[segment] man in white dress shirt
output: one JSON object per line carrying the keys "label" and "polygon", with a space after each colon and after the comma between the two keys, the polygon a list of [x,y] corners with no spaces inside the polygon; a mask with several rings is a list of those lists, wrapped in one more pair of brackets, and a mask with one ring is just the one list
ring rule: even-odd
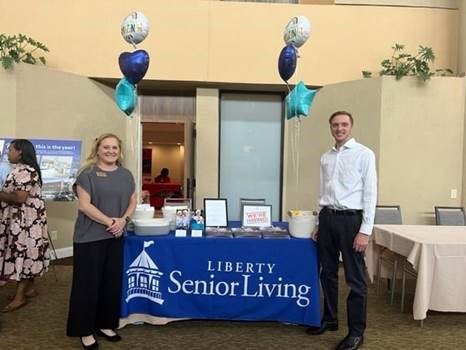
{"label": "man in white dress shirt", "polygon": [[321,157],[320,174],[320,195],[319,204],[321,208],[319,216],[319,224],[312,233],[312,239],[318,242],[321,267],[321,281],[324,298],[324,309],[321,326],[308,328],[307,333],[311,335],[317,335],[329,331],[336,331],[338,327],[338,276],[339,256],[341,251],[345,273],[346,284],[351,288],[347,301],[347,316],[349,333],[337,346],[338,350],[357,349],[363,342],[363,336],[366,325],[367,285],[364,252],[367,247],[374,220],[377,192],[377,185],[375,155],[370,149],[361,144],[357,143],[351,135],[353,124],[353,118],[349,112],[339,111],[332,114],[329,119],[331,133],[335,140],[335,146]]}

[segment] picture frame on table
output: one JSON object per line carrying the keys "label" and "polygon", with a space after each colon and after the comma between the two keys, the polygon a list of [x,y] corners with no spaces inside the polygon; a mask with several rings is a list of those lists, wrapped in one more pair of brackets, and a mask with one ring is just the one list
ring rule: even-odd
{"label": "picture frame on table", "polygon": [[250,204],[248,205],[257,204],[266,204],[266,199],[264,198],[242,198],[244,197],[240,198],[239,206],[240,214],[240,220],[243,216],[243,211],[242,213],[243,205]]}
{"label": "picture frame on table", "polygon": [[251,203],[249,204],[242,204],[241,209],[241,223],[242,227],[257,227],[255,228],[272,227],[272,205],[255,203]]}
{"label": "picture frame on table", "polygon": [[187,209],[177,209],[176,212],[175,223],[176,229],[181,229],[185,230],[189,229],[190,225],[191,218],[190,211]]}
{"label": "picture frame on table", "polygon": [[228,219],[227,198],[204,198],[204,227],[228,227]]}
{"label": "picture frame on table", "polygon": [[204,228],[204,217],[203,210],[201,209],[196,209],[192,212],[191,221],[191,228],[194,230],[203,230]]}

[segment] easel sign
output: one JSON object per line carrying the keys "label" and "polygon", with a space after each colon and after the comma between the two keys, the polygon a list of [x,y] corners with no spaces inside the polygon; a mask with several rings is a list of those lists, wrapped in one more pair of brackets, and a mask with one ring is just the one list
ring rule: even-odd
{"label": "easel sign", "polygon": [[210,199],[206,198],[204,201],[205,227],[227,227],[228,225],[227,203],[227,199],[223,198],[214,199]]}
{"label": "easel sign", "polygon": [[242,227],[272,227],[272,222],[271,215],[272,207],[271,205],[261,204],[242,204]]}

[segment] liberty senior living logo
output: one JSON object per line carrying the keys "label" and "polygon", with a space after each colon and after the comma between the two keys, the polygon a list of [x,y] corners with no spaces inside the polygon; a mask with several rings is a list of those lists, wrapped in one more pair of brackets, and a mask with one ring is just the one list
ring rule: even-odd
{"label": "liberty senior living logo", "polygon": [[[181,270],[172,270],[169,274],[169,284],[167,290],[169,294],[178,294],[212,296],[236,296],[252,298],[280,298],[295,299],[297,306],[304,308],[310,304],[310,296],[311,286],[304,284],[287,283],[282,277],[276,278],[276,264],[269,263],[247,262],[215,261],[207,260],[206,271],[209,275],[208,280],[196,279],[185,279]],[[128,285],[126,303],[135,298],[144,298],[161,305],[165,302],[161,289],[160,279],[164,274],[145,250],[155,243],[152,240],[144,242],[142,251],[130,265],[126,272]],[[214,272],[235,273],[236,278],[232,281],[217,281]],[[250,278],[257,274],[259,278]]]}

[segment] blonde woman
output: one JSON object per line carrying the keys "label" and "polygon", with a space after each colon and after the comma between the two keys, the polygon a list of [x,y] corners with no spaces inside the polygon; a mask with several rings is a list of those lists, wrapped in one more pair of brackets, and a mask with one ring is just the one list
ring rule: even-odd
{"label": "blonde woman", "polygon": [[78,216],[75,224],[74,245],[73,280],[70,301],[67,331],[68,336],[80,337],[81,343],[84,349],[99,349],[95,335],[99,335],[109,341],[120,341],[121,337],[113,330],[118,327],[120,311],[121,281],[123,257],[123,238],[128,217],[134,212],[136,205],[135,185],[133,177],[129,170],[121,166],[122,153],[120,140],[115,134],[103,134],[95,140],[90,154],[80,171],[76,183],[76,190],[78,197]]}

